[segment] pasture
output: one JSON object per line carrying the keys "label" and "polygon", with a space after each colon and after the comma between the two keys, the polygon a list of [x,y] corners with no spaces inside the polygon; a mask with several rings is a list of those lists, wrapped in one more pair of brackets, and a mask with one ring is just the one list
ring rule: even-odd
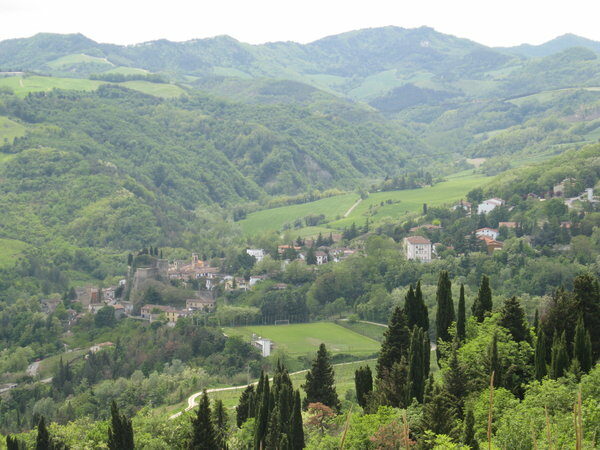
{"label": "pasture", "polygon": [[341,195],[322,199],[312,202],[292,205],[274,208],[255,212],[248,215],[247,218],[238,223],[246,235],[252,235],[267,231],[281,230],[284,224],[291,223],[308,215],[313,214],[317,215],[321,214],[325,215],[326,220],[335,220],[337,216],[341,216],[358,200],[358,195],[354,193],[349,193]]}
{"label": "pasture", "polygon": [[0,238],[0,268],[9,268],[15,265],[17,260],[29,246],[27,243],[18,240],[10,239],[4,239]]}
{"label": "pasture", "polygon": [[331,322],[314,322],[316,323],[281,325],[255,326],[224,328],[224,333],[229,336],[238,335],[249,340],[253,334],[272,340],[274,344],[274,349],[282,349],[292,356],[315,354],[320,344],[324,343],[330,353],[335,354],[343,353],[358,356],[369,356],[374,354],[379,350],[380,344],[376,340]]}
{"label": "pasture", "polygon": [[22,125],[16,122],[11,120],[6,117],[0,116],[0,146],[4,143],[12,143],[16,137],[20,137],[25,135],[26,128]]}

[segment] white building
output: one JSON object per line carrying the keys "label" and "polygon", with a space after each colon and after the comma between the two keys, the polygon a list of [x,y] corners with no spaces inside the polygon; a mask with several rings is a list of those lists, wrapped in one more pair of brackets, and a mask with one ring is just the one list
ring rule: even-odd
{"label": "white building", "polygon": [[406,258],[409,260],[415,260],[423,262],[430,262],[432,259],[432,244],[430,240],[422,236],[411,236],[404,239],[404,245]]}
{"label": "white building", "polygon": [[489,237],[495,240],[497,239],[499,235],[499,231],[495,229],[487,227],[485,227],[477,230],[476,231],[476,236],[481,237],[479,236],[484,236]]}
{"label": "white building", "polygon": [[263,338],[259,337],[259,338],[252,341],[252,345],[259,349],[261,352],[262,357],[266,357],[270,356],[272,347],[272,342],[268,339]]}
{"label": "white building", "polygon": [[265,254],[264,250],[262,249],[247,249],[246,251],[248,255],[252,256],[259,262],[264,258]]}
{"label": "white building", "polygon": [[478,214],[486,214],[490,212],[496,208],[496,207],[501,206],[505,204],[505,201],[499,198],[492,198],[482,202],[482,203],[478,205]]}

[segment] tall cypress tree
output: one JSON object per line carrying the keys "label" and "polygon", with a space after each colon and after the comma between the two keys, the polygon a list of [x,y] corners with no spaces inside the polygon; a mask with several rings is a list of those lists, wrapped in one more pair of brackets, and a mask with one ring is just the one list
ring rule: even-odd
{"label": "tall cypress tree", "polygon": [[501,383],[502,377],[502,368],[500,359],[498,351],[497,339],[497,335],[498,334],[494,333],[492,340],[488,348],[489,375],[490,374],[494,373],[494,386],[498,387],[503,385]]}
{"label": "tall cypress tree", "polygon": [[533,326],[534,331],[537,335],[538,332],[539,324],[539,313],[537,308],[535,311]]}
{"label": "tall cypress tree", "polygon": [[425,359],[423,354],[424,348],[423,344],[424,336],[423,338],[424,332],[420,327],[414,327],[411,336],[409,355],[409,366],[408,370],[409,388],[409,399],[416,398],[419,403],[422,403],[423,399],[426,375],[424,367]]}
{"label": "tall cypress tree", "polygon": [[442,271],[439,276],[436,295],[437,303],[437,313],[436,318],[437,338],[438,340],[449,341],[450,339],[449,329],[452,323],[455,319],[454,307],[452,298],[451,285],[448,272],[446,271]]}
{"label": "tall cypress tree", "polygon": [[535,351],[535,379],[540,380],[547,375],[547,369],[546,360],[547,356],[546,341],[546,337],[543,329],[539,327],[537,335]]}
{"label": "tall cypress tree", "polygon": [[291,420],[291,429],[289,442],[291,450],[302,450],[305,445],[304,439],[304,435],[301,411],[301,402],[299,389],[295,391],[292,415]]}
{"label": "tall cypress tree", "polygon": [[464,284],[461,284],[458,304],[457,317],[456,328],[457,326],[457,336],[460,342],[464,342],[466,335],[466,312],[465,299]]}
{"label": "tall cypress tree", "polygon": [[192,424],[192,438],[188,447],[191,450],[214,450],[216,446],[216,438],[208,396],[206,390],[202,394],[199,404],[196,417],[191,420]]}
{"label": "tall cypress tree", "polygon": [[36,442],[36,450],[49,450],[51,447],[51,442],[50,437],[45,424],[45,420],[43,415],[38,422]]}
{"label": "tall cypress tree", "polygon": [[373,381],[372,372],[370,366],[366,365],[358,368],[355,372],[355,384],[357,401],[362,408],[365,408],[367,404],[367,399],[368,395],[372,392],[373,388]]}
{"label": "tall cypress tree", "polygon": [[474,416],[472,408],[469,408],[466,413],[463,426],[463,430],[462,443],[466,445],[469,449],[474,450],[479,450],[479,446],[478,442],[475,437],[474,422]]}
{"label": "tall cypress tree", "polygon": [[436,434],[445,434],[455,438],[455,424],[457,416],[455,402],[454,398],[445,390],[438,385],[434,384],[431,392],[423,408],[422,425],[423,429],[432,431]]}
{"label": "tall cypress tree", "polygon": [[466,378],[465,373],[458,359],[458,343],[456,340],[453,345],[452,352],[448,361],[448,366],[443,376],[445,389],[447,390],[449,394],[453,396],[458,407],[457,412],[460,417],[462,417],[462,411],[464,404],[464,400],[467,393]]}
{"label": "tall cypress tree", "polygon": [[559,337],[555,335],[553,341],[551,353],[551,372],[550,374],[553,379],[556,379],[564,375],[569,365],[569,359],[567,351],[566,340],[565,332]]}
{"label": "tall cypress tree", "polygon": [[420,279],[417,283],[415,291],[415,302],[419,310],[418,321],[416,325],[422,328],[426,333],[429,329],[429,322],[428,309],[424,301],[424,300],[421,288],[421,283]]}
{"label": "tall cypress tree", "polygon": [[499,325],[509,330],[513,338],[517,342],[525,341],[530,342],[530,332],[525,317],[525,313],[519,301],[513,296],[505,301],[500,312],[500,320]]}
{"label": "tall cypress tree", "polygon": [[6,438],[6,442],[7,450],[26,450],[26,449],[25,445],[20,442],[16,437],[12,437],[11,435],[7,435]]}
{"label": "tall cypress tree", "polygon": [[249,385],[242,393],[237,407],[236,408],[236,423],[239,429],[245,421],[249,418],[254,416],[254,403],[255,391],[253,385]]}
{"label": "tall cypress tree", "polygon": [[335,388],[334,371],[331,364],[329,354],[325,346],[322,342],[315,358],[313,361],[312,366],[306,376],[306,383],[302,386],[306,393],[306,397],[304,400],[304,409],[307,409],[309,403],[319,402],[337,411],[342,407]]}
{"label": "tall cypress tree", "polygon": [[580,316],[576,325],[573,347],[573,358],[578,361],[582,372],[586,373],[591,369],[593,360],[592,359],[592,347],[590,333],[586,330],[582,316]]}
{"label": "tall cypress tree", "polygon": [[111,450],[132,450],[134,447],[134,442],[132,424],[128,418],[120,414],[116,403],[113,401],[111,405],[111,425],[108,430],[108,448]]}
{"label": "tall cypress tree", "polygon": [[486,315],[491,312],[493,306],[492,299],[492,294],[491,289],[489,283],[489,278],[485,275],[483,275],[477,296],[472,307],[472,311],[473,315],[477,318],[478,322],[483,322]]}
{"label": "tall cypress tree", "polygon": [[411,330],[419,321],[419,315],[420,311],[416,304],[416,300],[414,291],[412,283],[410,284],[409,289],[405,297],[405,301],[404,312],[406,317],[407,325]]}
{"label": "tall cypress tree", "polygon": [[270,398],[269,380],[267,375],[264,375],[262,387],[260,390],[261,396],[258,400],[257,411],[254,434],[254,448],[257,450],[265,448],[265,440],[268,432],[269,418],[271,409]]}
{"label": "tall cypress tree", "polygon": [[377,364],[377,378],[380,379],[384,377],[386,373],[390,371],[394,363],[398,361],[403,357],[407,358],[410,342],[409,331],[407,324],[405,315],[401,307],[397,306],[394,311],[388,325],[388,327],[385,331],[383,340],[379,354]]}
{"label": "tall cypress tree", "polygon": [[575,301],[575,305],[576,316],[581,315],[584,320],[584,324],[590,335],[592,345],[592,349],[594,358],[600,357],[600,287],[597,279],[587,274],[576,277],[573,282],[573,290]]}
{"label": "tall cypress tree", "polygon": [[216,443],[216,449],[221,450],[227,450],[228,420],[227,413],[224,407],[222,400],[216,400],[214,408],[212,414],[212,419],[215,431]]}

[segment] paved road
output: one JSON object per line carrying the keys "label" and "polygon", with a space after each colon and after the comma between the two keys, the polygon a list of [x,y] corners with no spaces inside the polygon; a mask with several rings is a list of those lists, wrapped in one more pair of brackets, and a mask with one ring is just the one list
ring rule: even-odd
{"label": "paved road", "polygon": [[[197,406],[196,399],[204,393],[202,391],[192,394],[188,399],[188,405],[183,412],[181,411],[170,416],[169,419],[173,419],[178,417],[185,412],[189,411]],[[249,384],[231,387],[219,388],[207,389],[206,392],[211,393],[224,391],[245,389]],[[343,363],[335,364],[333,365],[334,367],[358,363],[370,361],[374,361],[374,359],[366,359],[368,360],[355,361]],[[290,372],[290,376],[303,373],[308,372],[308,369],[306,369],[291,373]],[[256,385],[258,382],[254,382],[249,385]],[[270,377],[270,381],[274,380]]]}

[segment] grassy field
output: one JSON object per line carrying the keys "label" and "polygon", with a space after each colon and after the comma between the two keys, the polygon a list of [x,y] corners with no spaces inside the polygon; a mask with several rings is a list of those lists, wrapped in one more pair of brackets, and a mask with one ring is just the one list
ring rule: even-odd
{"label": "grassy field", "polygon": [[91,63],[105,65],[108,67],[113,66],[113,64],[109,62],[104,58],[95,57],[84,54],[70,54],[49,62],[47,64],[50,68],[59,69],[65,67],[74,66],[72,65]]}
{"label": "grassy field", "polygon": [[52,376],[58,364],[61,357],[64,363],[70,362],[87,354],[89,350],[87,347],[86,349],[76,350],[47,358],[41,361],[39,366],[38,373],[41,379],[43,379]]}
{"label": "grassy field", "polygon": [[15,137],[20,137],[24,135],[26,130],[24,126],[5,117],[0,116],[0,145],[6,142],[12,143]]}
{"label": "grassy field", "polygon": [[383,342],[383,334],[387,327],[374,324],[362,322],[339,321],[338,324],[343,327],[365,336],[366,336],[379,342]]}
{"label": "grassy field", "polygon": [[[471,190],[486,183],[491,179],[480,174],[474,174],[470,170],[450,177],[445,181],[430,187],[411,190],[380,192],[371,194],[354,209],[350,215],[346,218],[329,223],[328,225],[334,228],[341,229],[349,226],[354,222],[358,225],[363,225],[368,217],[371,222],[375,223],[385,218],[400,219],[411,213],[421,212],[424,203],[431,207],[450,203],[465,198],[467,193]],[[387,201],[393,202],[389,205]]]}
{"label": "grassy field", "polygon": [[8,239],[0,239],[0,268],[8,268],[14,266],[15,263],[18,257],[20,257],[23,253],[29,246],[27,243],[18,240]]}
{"label": "grassy field", "polygon": [[148,72],[150,71],[143,69],[130,67],[120,66],[115,68],[114,68],[104,72],[101,73],[106,74],[112,74],[133,75],[142,75],[150,73]]}
{"label": "grassy field", "polygon": [[[31,92],[41,92],[50,91],[55,88],[69,90],[89,91],[97,89],[101,85],[107,83],[102,81],[84,79],[51,77],[31,76],[29,77],[12,77],[0,78],[0,87],[8,87],[17,95],[24,96]],[[117,84],[137,91],[158,97],[168,98],[178,96],[184,93],[183,89],[175,85],[163,83],[153,83],[146,81],[129,81]]]}
{"label": "grassy field", "polygon": [[247,218],[238,222],[245,234],[251,235],[270,230],[280,230],[285,223],[292,223],[295,219],[302,218],[311,214],[324,214],[327,220],[333,220],[338,216],[342,215],[355,203],[358,198],[357,194],[351,193],[327,198],[308,203],[287,206],[269,209],[256,212],[249,214]]}
{"label": "grassy field", "polygon": [[22,77],[12,77],[0,78],[0,87],[9,87],[17,95],[24,96],[31,92],[37,92],[50,91],[55,88],[62,89],[88,91],[97,89],[104,82],[92,80],[69,78],[47,77],[38,76]]}
{"label": "grassy field", "polygon": [[224,333],[230,336],[237,335],[250,339],[253,333],[272,340],[276,348],[285,349],[289,354],[294,356],[315,353],[322,342],[332,354],[342,353],[360,356],[370,356],[379,350],[380,344],[375,340],[331,322],[315,322],[317,323],[282,325],[238,327],[232,328],[224,328]]}

